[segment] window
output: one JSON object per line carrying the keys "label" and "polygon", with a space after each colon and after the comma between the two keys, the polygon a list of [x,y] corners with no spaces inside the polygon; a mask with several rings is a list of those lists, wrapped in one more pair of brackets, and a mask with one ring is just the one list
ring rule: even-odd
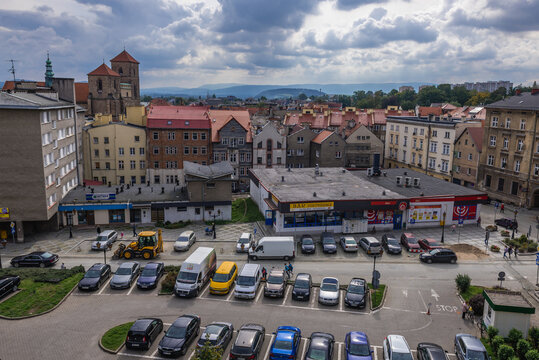
{"label": "window", "polygon": [[246,140],[242,137],[243,138],[238,138],[238,145],[244,145],[245,141]]}
{"label": "window", "polygon": [[534,174],[535,176],[539,176],[539,164],[535,164],[534,167]]}
{"label": "window", "polygon": [[99,142],[98,141],[98,137],[93,137],[93,142],[94,144],[98,144]]}
{"label": "window", "polygon": [[159,138],[159,133],[157,132],[153,132],[153,140],[158,140]]}
{"label": "window", "polygon": [[192,150],[192,154],[194,155],[198,155],[198,147],[193,147]]}
{"label": "window", "polygon": [[456,172],[459,173],[460,173],[460,166],[457,165],[455,169]]}
{"label": "window", "polygon": [[459,150],[456,154],[456,158],[460,159],[461,157],[461,153]]}
{"label": "window", "polygon": [[277,149],[282,149],[282,143],[281,142],[277,142]]}
{"label": "window", "polygon": [[437,152],[437,142],[431,142],[430,145],[430,152],[435,153]]}
{"label": "window", "polygon": [[145,149],[146,148],[142,147],[140,148],[139,149],[139,155],[144,155],[145,153]]}
{"label": "window", "polygon": [[412,153],[412,161],[411,161],[413,165],[415,163],[415,159],[416,155],[415,153]]}
{"label": "window", "polygon": [[396,125],[396,131],[399,131],[399,125]]}
{"label": "window", "polygon": [[495,147],[496,145],[496,136],[490,136],[490,146],[491,146]]}
{"label": "window", "polygon": [[437,137],[437,130],[432,130],[432,137]]}
{"label": "window", "polygon": [[520,124],[520,130],[525,130],[526,126],[526,121],[525,119],[521,119]]}
{"label": "window", "polygon": [[224,137],[223,137],[221,141],[221,144],[226,145],[228,145],[228,138]]}
{"label": "window", "polygon": [[507,164],[507,158],[503,157],[501,158],[500,167],[503,169],[505,169]]}
{"label": "window", "polygon": [[144,169],[145,167],[145,160],[141,160],[140,159],[139,164],[140,169]]}
{"label": "window", "polygon": [[159,147],[155,146],[153,148],[153,154],[155,155],[159,154]]}
{"label": "window", "polygon": [[251,162],[251,153],[247,152],[249,153],[246,153],[246,162]]}
{"label": "window", "polygon": [[497,127],[498,125],[498,117],[492,117],[491,123],[491,127]]}
{"label": "window", "polygon": [[259,143],[258,141],[257,147],[258,149],[262,149],[263,145],[264,144],[260,141]]}
{"label": "window", "polygon": [[95,169],[100,169],[100,162],[96,162],[95,165]]}
{"label": "window", "polygon": [[490,187],[491,185],[491,175],[486,175],[485,180],[485,185],[486,187]]}
{"label": "window", "polygon": [[[508,149],[508,146],[509,142],[508,138],[504,138],[503,143],[503,147],[504,149]],[[539,146],[538,149],[539,151]]]}
{"label": "window", "polygon": [[390,134],[390,144],[393,144],[393,134]]}
{"label": "window", "polygon": [[109,149],[105,149],[105,157],[110,157],[110,150]]}
{"label": "window", "polygon": [[299,156],[304,156],[304,149],[297,149],[296,155]]}
{"label": "window", "polygon": [[201,155],[206,155],[207,153],[207,149],[206,147],[202,147],[200,148],[201,152]]}
{"label": "window", "polygon": [[130,155],[135,155],[136,153],[135,149],[136,148],[132,147],[130,149]]}
{"label": "window", "polygon": [[244,167],[240,167],[240,176],[244,176],[245,174],[245,168]]}
{"label": "window", "polygon": [[109,144],[109,137],[104,137],[104,144]]}
{"label": "window", "polygon": [[403,146],[407,146],[407,136],[404,136],[403,142]]}
{"label": "window", "polygon": [[413,140],[413,148],[414,150],[417,146],[417,140],[415,137]]}
{"label": "window", "polygon": [[406,162],[406,150],[403,150],[403,153],[402,162]]}
{"label": "window", "polygon": [[445,132],[445,136],[443,136],[447,139],[451,138],[450,137],[450,132]]}
{"label": "window", "polygon": [[[95,157],[99,157],[99,150],[95,149],[97,150],[94,150],[94,155]],[[62,148],[61,150],[63,150]]]}
{"label": "window", "polygon": [[448,167],[449,163],[447,160],[442,160],[441,169],[442,172],[446,172],[448,171]]}
{"label": "window", "polygon": [[304,137],[300,136],[302,137],[297,137],[297,143],[302,144],[304,143]]}
{"label": "window", "polygon": [[315,157],[317,158],[321,157],[320,156],[319,150],[316,150],[315,153]]}
{"label": "window", "polygon": [[168,132],[168,140],[175,140],[175,132]]}
{"label": "window", "polygon": [[154,183],[156,184],[160,184],[160,175],[154,175]]}
{"label": "window", "polygon": [[520,170],[520,160],[515,160],[515,172],[519,172]]}
{"label": "window", "polygon": [[522,151],[523,149],[524,143],[522,139],[519,139],[517,145],[517,151]]}
{"label": "window", "polygon": [[336,158],[340,159],[342,156],[340,151],[337,151],[335,155]]}
{"label": "window", "polygon": [[159,168],[159,161],[154,161],[154,168],[157,168],[155,169]]}
{"label": "window", "polygon": [[506,118],[506,128],[510,129],[508,128],[510,128],[511,120],[510,118]]}
{"label": "window", "polygon": [[467,175],[471,175],[472,173],[471,168],[467,168]]}
{"label": "window", "polygon": [[420,135],[423,136],[424,134],[424,128],[421,128],[420,131]]}
{"label": "window", "polygon": [[130,168],[132,169],[136,169],[136,162],[135,160],[131,160],[130,163]]}
{"label": "window", "polygon": [[194,132],[192,134],[192,140],[198,140],[198,133]]}
{"label": "window", "polygon": [[140,140],[140,136],[134,136],[134,140],[135,142],[139,142]]}
{"label": "window", "polygon": [[392,123],[390,126],[390,130],[393,131],[394,130],[394,126]]}
{"label": "window", "polygon": [[436,161],[435,159],[431,158],[429,160],[429,168],[434,169],[435,169]]}
{"label": "window", "polygon": [[206,140],[206,134],[207,133],[203,132],[201,133],[200,134],[200,139],[202,140]]}
{"label": "window", "polygon": [[257,157],[257,164],[262,164],[262,157]]}
{"label": "window", "polygon": [[399,135],[395,135],[395,144],[398,145]]}
{"label": "window", "polygon": [[404,131],[406,133],[408,133],[408,128],[409,127],[405,126]]}
{"label": "window", "polygon": [[230,158],[230,162],[235,162],[233,163],[237,162],[237,158],[236,153],[231,153],[229,157]]}
{"label": "window", "polygon": [[125,148],[121,147],[119,149],[119,155],[122,156],[124,155],[124,149]]}
{"label": "window", "polygon": [[184,140],[189,140],[189,133],[188,132],[184,132]]}
{"label": "window", "polygon": [[504,178],[499,178],[498,181],[498,186],[497,190],[503,192],[504,190]]}
{"label": "window", "polygon": [[281,164],[282,160],[282,158],[281,157],[277,157],[276,163],[279,164]]}
{"label": "window", "polygon": [[189,148],[190,147],[186,146],[184,148],[184,154],[187,155],[190,153]]}
{"label": "window", "polygon": [[489,166],[493,166],[494,164],[494,156],[492,155],[488,155],[487,161],[487,165]]}
{"label": "window", "polygon": [[423,139],[420,139],[420,143],[419,150],[422,150],[423,146]]}
{"label": "window", "polygon": [[124,169],[124,162],[123,160],[119,160],[118,165],[118,169]]}
{"label": "window", "polygon": [[445,155],[449,155],[450,151],[450,144],[448,144],[444,143],[443,146],[442,154]]}

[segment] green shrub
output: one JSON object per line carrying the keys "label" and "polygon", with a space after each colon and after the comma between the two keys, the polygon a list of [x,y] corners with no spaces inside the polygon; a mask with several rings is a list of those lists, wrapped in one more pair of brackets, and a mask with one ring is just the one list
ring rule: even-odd
{"label": "green shrub", "polygon": [[518,356],[521,360],[525,360],[525,355],[528,351],[532,349],[531,345],[527,340],[521,339],[517,342],[516,350]]}
{"label": "green shrub", "polygon": [[179,272],[180,268],[180,266],[170,265],[165,265],[164,270],[166,273],[171,272],[175,272],[177,274]]}
{"label": "green shrub", "polygon": [[164,224],[164,228],[169,229],[177,229],[185,227],[191,224],[191,221],[189,220],[185,222],[181,221],[175,223],[171,223],[167,221],[168,222]]}
{"label": "green shrub", "polygon": [[501,236],[506,237],[508,237],[510,234],[508,230],[503,230],[500,232]]}
{"label": "green shrub", "polygon": [[155,224],[156,228],[157,227],[163,228],[164,227],[164,223],[161,221],[157,221]]}
{"label": "green shrub", "polygon": [[523,336],[522,332],[517,329],[514,328],[510,330],[507,337],[509,345],[510,345],[514,348],[512,349],[516,349],[516,346],[519,340],[523,338]]}
{"label": "green shrub", "polygon": [[492,346],[492,342],[494,338],[494,337],[498,335],[499,331],[498,329],[490,325],[491,326],[488,326],[486,330],[487,332],[489,344]]}
{"label": "green shrub", "polygon": [[528,239],[526,235],[522,234],[519,238],[516,239],[521,243],[527,243],[528,241]]}
{"label": "green shrub", "polygon": [[492,349],[495,354],[497,354],[498,350],[501,345],[505,344],[505,341],[503,337],[499,335],[497,335],[493,338],[492,343]]}
{"label": "green shrub", "polygon": [[164,292],[172,292],[174,289],[175,284],[178,273],[179,272],[170,271],[172,272],[168,272],[161,284],[161,291]]}
{"label": "green shrub", "polygon": [[512,347],[508,345],[502,344],[498,349],[497,354],[498,360],[510,360],[512,359],[514,355],[514,351]]}
{"label": "green shrub", "polygon": [[500,252],[500,247],[496,245],[491,245],[490,250],[493,252]]}
{"label": "green shrub", "polygon": [[534,242],[527,244],[527,251],[530,252],[536,252],[537,250],[537,246],[539,245],[535,242]]}
{"label": "green shrub", "polygon": [[484,298],[482,294],[476,294],[470,298],[469,302],[468,302],[470,306],[471,306],[474,313],[474,314],[479,316],[483,315],[484,305]]}
{"label": "green shrub", "polygon": [[525,359],[528,360],[539,360],[539,351],[535,349],[531,349],[533,350],[529,350],[525,355]]}
{"label": "green shrub", "polygon": [[455,280],[457,288],[461,294],[465,292],[469,289],[471,282],[471,278],[466,274],[458,274]]}
{"label": "green shrub", "polygon": [[523,244],[518,247],[518,249],[519,253],[523,253],[528,252],[528,244]]}
{"label": "green shrub", "polygon": [[533,326],[528,330],[528,338],[533,347],[537,349],[539,348],[539,327]]}

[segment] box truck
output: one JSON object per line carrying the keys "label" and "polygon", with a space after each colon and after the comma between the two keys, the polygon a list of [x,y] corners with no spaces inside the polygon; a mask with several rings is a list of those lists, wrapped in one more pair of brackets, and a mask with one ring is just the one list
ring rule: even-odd
{"label": "box truck", "polygon": [[217,262],[215,249],[207,247],[198,247],[182,264],[178,274],[174,288],[174,293],[178,296],[184,297],[197,296],[204,286],[210,279],[216,271],[216,264]]}

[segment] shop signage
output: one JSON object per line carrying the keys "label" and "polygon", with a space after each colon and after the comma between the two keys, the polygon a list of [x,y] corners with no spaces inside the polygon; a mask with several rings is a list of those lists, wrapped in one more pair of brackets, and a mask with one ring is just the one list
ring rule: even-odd
{"label": "shop signage", "polygon": [[406,202],[400,202],[399,205],[399,210],[403,211],[406,210],[407,206]]}
{"label": "shop signage", "polygon": [[277,198],[272,194],[271,198],[274,203],[274,204],[278,206],[279,202]]}
{"label": "shop signage", "polygon": [[0,218],[3,219],[9,219],[10,216],[9,212],[9,208],[0,208]]}
{"label": "shop signage", "polygon": [[290,211],[305,211],[326,210],[332,210],[334,207],[334,202],[311,202],[309,203],[291,203],[290,206]]}
{"label": "shop signage", "polygon": [[116,194],[112,193],[87,193],[86,196],[86,200],[113,200],[116,198]]}
{"label": "shop signage", "polygon": [[440,221],[441,205],[427,205],[425,206],[411,206],[409,213],[409,218],[408,222],[414,221],[414,223],[421,222],[436,221]]}

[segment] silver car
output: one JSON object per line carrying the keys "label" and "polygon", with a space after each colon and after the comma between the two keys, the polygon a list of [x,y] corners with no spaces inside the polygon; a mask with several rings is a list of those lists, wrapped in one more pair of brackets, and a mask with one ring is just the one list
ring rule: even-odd
{"label": "silver car", "polygon": [[138,262],[125,262],[120,265],[113,276],[110,283],[110,287],[113,289],[121,289],[130,288],[140,272],[140,267]]}
{"label": "silver car", "polygon": [[339,283],[338,279],[330,277],[323,278],[320,286],[320,290],[318,300],[319,303],[325,305],[337,305],[339,302],[340,292],[339,287]]}
{"label": "silver car", "polygon": [[196,236],[194,232],[192,231],[185,231],[180,234],[180,235],[174,244],[174,250],[177,251],[187,251],[196,241]]}
{"label": "silver car", "polygon": [[249,252],[249,248],[253,242],[253,235],[250,233],[242,233],[236,244],[236,252],[240,253],[241,252],[247,253]]}
{"label": "silver car", "polygon": [[98,235],[95,241],[93,241],[91,246],[92,250],[102,250],[109,247],[110,246],[117,240],[118,235],[116,231],[114,230],[107,230],[98,234]]}

